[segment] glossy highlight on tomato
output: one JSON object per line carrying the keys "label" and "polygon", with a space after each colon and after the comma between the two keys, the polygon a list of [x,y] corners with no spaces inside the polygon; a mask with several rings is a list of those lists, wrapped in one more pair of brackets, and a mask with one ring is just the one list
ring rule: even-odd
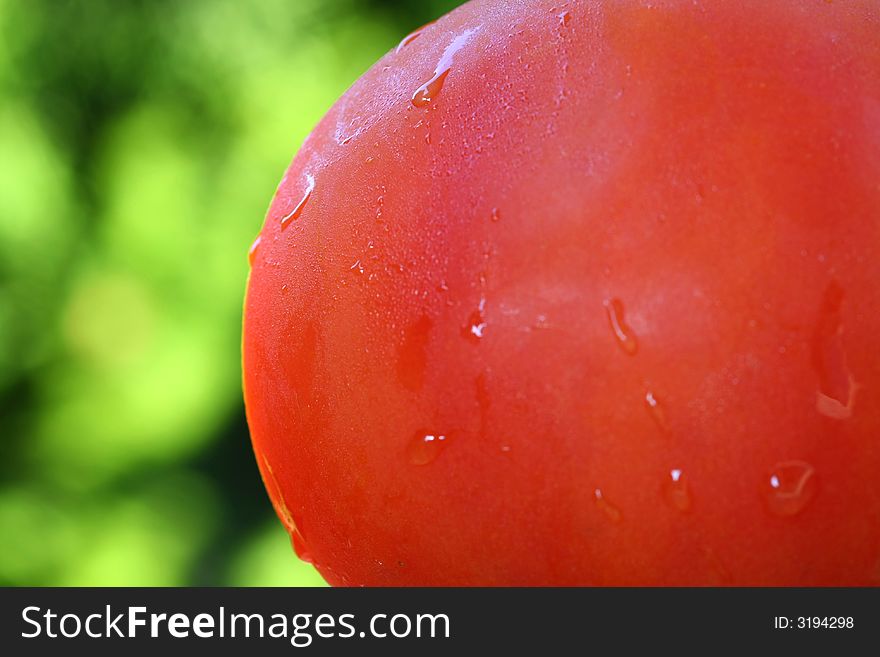
{"label": "glossy highlight on tomato", "polygon": [[255,453],[267,490],[299,553],[335,585],[880,585],[880,2],[811,0],[603,0],[474,0],[404,39],[340,97],[305,142],[283,177],[252,253],[242,336],[245,398]]}

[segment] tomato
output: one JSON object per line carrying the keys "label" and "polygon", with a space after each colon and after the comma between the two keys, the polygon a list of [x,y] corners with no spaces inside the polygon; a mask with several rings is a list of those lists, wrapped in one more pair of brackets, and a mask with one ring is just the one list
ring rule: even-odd
{"label": "tomato", "polygon": [[243,346],[245,397],[254,448],[266,487],[299,552],[333,585],[877,585],[880,577],[880,4],[874,1],[477,1],[410,35],[345,92],[304,143],[277,190],[252,257],[245,309]]}

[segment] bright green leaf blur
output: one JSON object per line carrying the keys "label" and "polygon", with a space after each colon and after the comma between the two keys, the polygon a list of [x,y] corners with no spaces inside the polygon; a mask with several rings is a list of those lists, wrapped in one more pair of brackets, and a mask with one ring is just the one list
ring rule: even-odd
{"label": "bright green leaf blur", "polygon": [[249,246],[287,164],[313,125],[348,86],[406,33],[455,6],[453,1],[325,0],[208,0],[129,2],[103,0],[0,2],[0,330],[0,585],[244,585],[315,586],[324,584],[314,568],[297,560],[263,490],[249,444],[240,391],[240,326]]}

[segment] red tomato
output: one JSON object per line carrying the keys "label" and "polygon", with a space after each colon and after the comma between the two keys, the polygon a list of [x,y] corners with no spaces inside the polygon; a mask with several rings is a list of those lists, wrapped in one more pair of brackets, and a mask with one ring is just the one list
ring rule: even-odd
{"label": "red tomato", "polygon": [[880,578],[880,3],[813,0],[477,1],[412,35],[369,70],[334,106],[303,145],[279,187],[253,254],[243,328],[245,397],[255,452],[267,489],[299,552],[335,585],[869,585]]}

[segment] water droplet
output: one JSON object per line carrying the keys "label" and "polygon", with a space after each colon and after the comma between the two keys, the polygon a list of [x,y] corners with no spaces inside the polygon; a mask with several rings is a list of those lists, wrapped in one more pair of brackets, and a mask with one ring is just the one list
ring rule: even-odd
{"label": "water droplet", "polygon": [[253,266],[258,250],[262,240],[261,235],[258,235],[253,242],[250,247],[248,251],[248,260],[250,265]]}
{"label": "water droplet", "polygon": [[[417,107],[423,107],[429,104],[438,95],[441,90],[450,69],[447,69],[432,78],[415,92],[412,98],[412,104]],[[426,134],[426,143],[430,144],[430,134]]]}
{"label": "water droplet", "polygon": [[431,78],[414,92],[411,101],[415,107],[425,107],[435,99],[442,89],[446,78],[450,71],[453,61],[454,55],[465,46],[478,28],[468,30],[456,37],[444,51]]}
{"label": "water droplet", "polygon": [[462,329],[462,336],[471,341],[477,343],[484,337],[487,323],[483,315],[486,301],[485,298],[481,298],[478,308],[471,313]]}
{"label": "water droplet", "polygon": [[279,493],[275,502],[275,509],[285,528],[290,534],[299,534],[299,530],[283,498]]}
{"label": "water droplet", "polygon": [[664,497],[671,506],[682,512],[686,512],[690,510],[692,502],[690,492],[690,488],[687,479],[681,469],[672,469],[669,473],[669,477],[664,481],[663,490]]}
{"label": "water droplet", "polygon": [[402,49],[408,45],[422,34],[425,29],[434,23],[434,21],[432,21],[415,30],[407,35],[403,38],[395,49],[395,53],[399,53]]}
{"label": "water droplet", "polygon": [[383,184],[382,189],[383,193],[378,196],[377,201],[377,205],[375,218],[378,223],[382,223],[384,221],[383,217],[384,207],[384,199],[385,187]]}
{"label": "water droplet", "polygon": [[501,218],[499,209],[497,208],[493,208],[491,214],[491,221],[494,222],[498,222]]}
{"label": "water droplet", "polygon": [[[844,405],[838,400],[828,396],[820,392],[817,392],[816,404],[816,408],[819,413],[833,419],[840,420],[844,420],[851,417],[853,408],[851,403],[854,399],[854,394],[850,398],[850,403]],[[856,389],[854,381],[852,385],[853,392]]]}
{"label": "water droplet", "polygon": [[448,442],[448,436],[444,434],[432,433],[427,433],[423,431],[418,431],[408,445],[408,454],[410,463],[417,466],[426,465],[434,461]]}
{"label": "water droplet", "polygon": [[538,330],[543,330],[550,329],[552,326],[545,314],[539,314],[536,318],[531,328]]}
{"label": "water droplet", "polygon": [[646,406],[652,418],[660,430],[665,433],[669,431],[668,420],[664,406],[660,403],[652,391],[646,391],[645,400]]}
{"label": "water droplet", "polygon": [[290,532],[291,543],[294,550],[299,559],[307,563],[315,563],[300,532],[294,527],[293,531]]}
{"label": "water droplet", "polygon": [[287,214],[282,217],[280,221],[282,230],[291,222],[296,220],[300,217],[305,206],[310,198],[315,186],[315,181],[313,176],[306,174],[307,182],[307,186],[303,196],[297,205]]}
{"label": "water droplet", "polygon": [[426,350],[432,323],[428,317],[423,315],[406,329],[403,340],[398,349],[398,358],[396,366],[397,377],[402,386],[411,391],[419,391],[423,385],[426,368]]}
{"label": "water droplet", "polygon": [[609,323],[615,337],[619,345],[627,354],[632,355],[636,354],[638,346],[635,334],[626,322],[624,307],[622,301],[617,298],[613,298],[604,302]]}
{"label": "water droplet", "polygon": [[290,537],[294,551],[301,560],[312,563],[312,558],[309,553],[298,523],[289,509],[284,498],[272,468],[265,456],[261,454],[262,471],[264,482],[276,513]]}
{"label": "water droplet", "polygon": [[803,510],[816,494],[818,486],[817,478],[813,467],[808,463],[801,461],[787,461],[776,464],[763,486],[763,496],[770,512],[779,516],[793,516]]}
{"label": "water droplet", "polygon": [[594,498],[596,505],[605,515],[610,521],[616,524],[622,520],[622,514],[620,510],[606,499],[601,489],[597,488],[594,491]]}
{"label": "water droplet", "polygon": [[842,339],[843,331],[841,308],[844,296],[843,288],[835,281],[831,281],[825,290],[811,344],[812,363],[819,379],[819,388],[817,392],[816,407],[818,412],[833,419],[843,420],[851,417],[858,387],[848,368]]}
{"label": "water droplet", "polygon": [[557,15],[557,17],[559,20],[559,24],[564,27],[568,25],[570,21],[571,17],[570,16],[570,12],[565,11]]}

